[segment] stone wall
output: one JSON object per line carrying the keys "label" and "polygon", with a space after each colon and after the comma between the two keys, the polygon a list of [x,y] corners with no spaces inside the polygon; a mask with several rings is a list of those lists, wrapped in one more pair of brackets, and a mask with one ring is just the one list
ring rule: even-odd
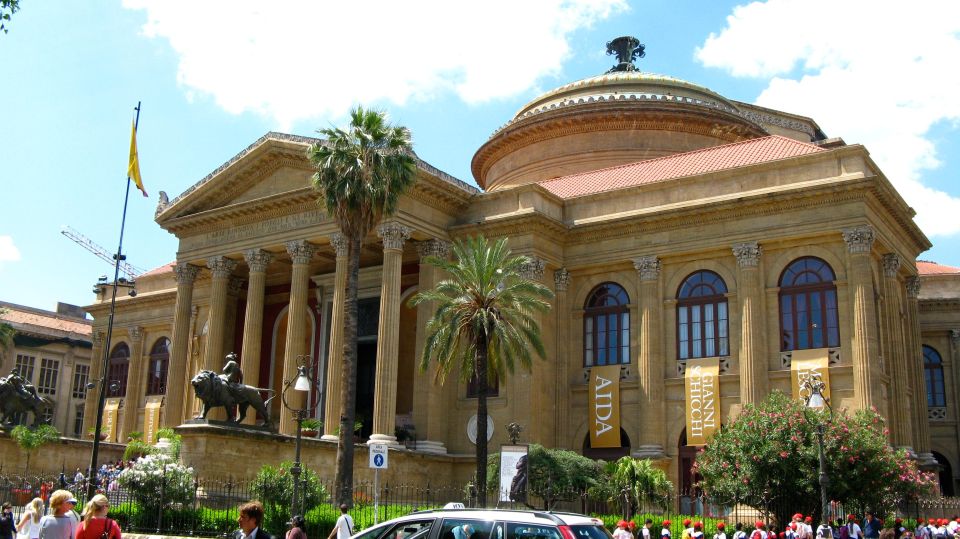
{"label": "stone wall", "polygon": [[[293,461],[295,453],[295,437],[263,432],[200,424],[179,426],[174,430],[182,436],[181,458],[186,465],[194,468],[198,477],[252,479],[264,464],[276,465],[283,461]],[[475,458],[471,455],[434,455],[403,449],[389,451],[388,469],[380,472],[380,483],[426,486],[464,485],[473,477]],[[335,476],[337,443],[311,438],[303,438],[301,448],[301,459],[305,468],[313,470],[324,480],[332,481]],[[355,449],[354,483],[374,481],[373,470],[369,468],[369,453],[366,445],[358,444]]]}
{"label": "stone wall", "polygon": [[[89,465],[92,451],[92,440],[83,440],[68,438],[62,438],[57,442],[48,444],[40,448],[30,455],[29,469],[38,472],[57,472],[64,470],[72,477],[74,471],[79,468],[86,474],[86,470]],[[22,473],[27,463],[27,455],[6,432],[0,432],[0,470],[4,473]],[[122,458],[125,446],[121,444],[107,443],[100,443],[99,458],[100,463],[117,461]]]}

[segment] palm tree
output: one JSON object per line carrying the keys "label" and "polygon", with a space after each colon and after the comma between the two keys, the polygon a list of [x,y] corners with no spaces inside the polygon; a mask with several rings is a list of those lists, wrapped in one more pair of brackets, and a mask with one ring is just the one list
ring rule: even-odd
{"label": "palm tree", "polygon": [[[358,279],[362,241],[384,217],[395,214],[401,194],[412,186],[416,177],[416,161],[412,154],[411,136],[407,128],[389,124],[385,112],[358,107],[351,111],[351,123],[343,128],[330,128],[318,130],[325,140],[312,145],[307,154],[316,169],[312,184],[319,193],[319,201],[337,224],[347,243],[348,266],[345,297],[343,362],[342,375],[340,433],[353,433],[356,400],[357,308]],[[352,437],[341,435],[338,439],[336,482],[336,498],[340,504],[352,505],[354,447]]]}
{"label": "palm tree", "polygon": [[668,479],[664,471],[652,465],[650,459],[636,459],[625,455],[619,460],[605,464],[606,472],[611,478],[616,489],[617,496],[624,492],[628,495],[631,508],[630,515],[624,515],[627,519],[637,512],[643,512],[649,510],[646,506],[648,501],[652,501],[662,509],[666,509],[669,499],[669,494],[673,489],[673,485]]}
{"label": "palm tree", "polygon": [[426,339],[420,362],[420,371],[426,371],[432,359],[438,363],[437,378],[442,384],[449,373],[455,369],[459,372],[460,381],[477,380],[476,482],[479,506],[486,505],[487,423],[487,404],[488,382],[496,377],[503,378],[507,372],[513,373],[515,360],[529,371],[531,367],[531,348],[543,359],[545,352],[535,314],[549,311],[553,294],[546,286],[521,276],[522,268],[531,261],[525,256],[512,256],[504,238],[491,244],[482,236],[454,242],[453,251],[456,260],[452,262],[430,256],[425,261],[447,272],[451,277],[438,283],[435,289],[420,292],[410,302],[414,305],[424,302],[433,302],[437,310],[427,324]]}

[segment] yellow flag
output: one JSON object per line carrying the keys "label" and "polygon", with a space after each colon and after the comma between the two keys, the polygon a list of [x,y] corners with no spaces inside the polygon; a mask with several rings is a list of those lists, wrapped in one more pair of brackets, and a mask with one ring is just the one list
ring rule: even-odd
{"label": "yellow flag", "polygon": [[127,173],[128,177],[134,181],[137,187],[142,193],[144,197],[149,197],[143,185],[140,173],[139,163],[137,150],[136,133],[136,125],[132,121],[132,129],[130,147],[128,170]]}

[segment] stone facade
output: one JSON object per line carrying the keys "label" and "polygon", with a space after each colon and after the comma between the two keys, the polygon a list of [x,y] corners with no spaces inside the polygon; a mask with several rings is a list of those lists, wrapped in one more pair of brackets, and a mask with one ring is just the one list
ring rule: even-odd
{"label": "stone facade", "polygon": [[[688,278],[703,271],[723,282],[723,343],[713,353],[721,359],[720,391],[724,421],[773,390],[790,391],[790,350],[817,346],[829,353],[834,406],[851,410],[875,405],[891,424],[892,443],[912,450],[926,464],[936,450],[960,470],[955,383],[957,300],[927,300],[913,289],[922,275],[915,258],[931,244],[913,221],[914,214],[862,147],[827,140],[813,120],[728,100],[692,83],[641,73],[599,76],[562,87],[532,102],[477,151],[472,166],[480,191],[419,160],[417,183],[400,201],[398,212],[365,239],[361,251],[358,410],[365,438],[395,444],[399,427],[416,437],[415,454],[472,455],[467,426],[477,407],[464,384],[438,385],[416,368],[430,311],[426,304],[411,309],[406,299],[442,278],[422,257],[448,255],[450,241],[474,234],[508,238],[513,252],[532,257],[526,274],[555,289],[554,309],[540,317],[548,360],[500,381],[488,407],[494,426],[490,447],[509,442],[505,426],[515,420],[524,427],[522,441],[592,453],[587,436],[588,302],[599,287],[613,284],[625,291],[620,393],[623,453],[658,460],[682,489],[685,485],[683,358],[705,354],[689,344],[679,313],[686,303],[679,295]],[[325,420],[324,442],[309,442],[306,454],[325,467],[329,456],[310,455],[310,446],[336,439],[346,246],[332,219],[317,208],[306,151],[315,139],[271,132],[157,211],[156,223],[178,237],[177,262],[140,276],[137,297],[118,299],[114,343],[142,341],[141,351],[160,338],[172,339],[161,423],[177,427],[194,414],[197,404],[186,382],[200,368],[220,369],[224,351],[239,353],[247,383],[277,391],[296,371],[296,362],[307,357],[320,388],[308,398]],[[833,303],[824,307],[826,330],[812,322],[794,334],[785,330],[781,308],[785,275],[807,260],[832,276],[821,287]],[[949,405],[943,423],[926,419],[922,347],[930,339],[944,357]],[[122,408],[124,429],[143,424],[144,397]],[[197,458],[219,444],[218,432],[197,432]],[[106,326],[107,298],[99,297],[89,308],[98,330]],[[291,434],[293,424],[275,398],[272,411],[282,433]],[[437,460],[436,473],[460,478],[461,470]],[[807,330],[826,331],[824,340],[798,345]],[[140,377],[127,385],[145,384],[143,369],[130,369]]]}

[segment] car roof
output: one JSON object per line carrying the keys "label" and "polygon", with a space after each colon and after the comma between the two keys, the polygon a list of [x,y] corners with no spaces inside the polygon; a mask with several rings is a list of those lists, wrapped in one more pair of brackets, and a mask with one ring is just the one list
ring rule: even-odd
{"label": "car roof", "polygon": [[396,520],[404,520],[417,517],[429,516],[443,518],[459,518],[489,520],[506,520],[533,524],[574,525],[591,525],[602,524],[602,521],[581,514],[561,512],[505,509],[435,509],[415,512]]}

